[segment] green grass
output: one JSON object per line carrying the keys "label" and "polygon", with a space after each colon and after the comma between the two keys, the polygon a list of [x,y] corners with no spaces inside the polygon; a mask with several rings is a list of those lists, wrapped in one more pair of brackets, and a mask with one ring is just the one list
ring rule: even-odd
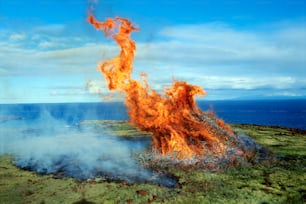
{"label": "green grass", "polygon": [[237,133],[242,132],[250,136],[256,140],[258,144],[260,144],[271,150],[273,152],[280,155],[286,156],[290,156],[305,157],[306,155],[306,131],[302,131],[300,130],[287,128],[277,127],[262,126],[250,125],[233,125]]}
{"label": "green grass", "polygon": [[[172,167],[166,170],[178,178],[180,184],[175,188],[169,188],[149,183],[145,184],[133,184],[110,182],[99,180],[90,180],[82,182],[75,181],[74,179],[66,178],[57,179],[57,177],[52,175],[40,175],[32,172],[21,170],[13,165],[11,156],[5,155],[0,157],[0,203],[88,203],[306,203],[306,170],[305,166],[306,162],[306,152],[305,148],[306,136],[305,132],[299,131],[292,129],[246,125],[233,125],[235,131],[249,135],[262,145],[279,157],[278,161],[267,164],[258,164],[238,169],[232,169],[225,172],[210,172],[203,170],[184,170]],[[148,136],[148,133],[139,132],[124,121],[86,121],[81,125],[92,125],[96,128],[107,128],[112,134],[130,138]]]}
{"label": "green grass", "polygon": [[90,126],[97,130],[101,130],[102,129],[108,133],[115,136],[123,137],[127,139],[136,139],[142,137],[146,137],[151,135],[150,133],[138,130],[134,127],[127,121],[123,120],[122,121],[108,120],[87,120],[81,122],[81,126]]}

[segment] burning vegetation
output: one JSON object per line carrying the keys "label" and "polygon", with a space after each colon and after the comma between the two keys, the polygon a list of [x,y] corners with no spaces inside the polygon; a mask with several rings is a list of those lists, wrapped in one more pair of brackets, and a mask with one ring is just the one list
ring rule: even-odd
{"label": "burning vegetation", "polygon": [[125,94],[125,103],[127,107],[131,123],[140,130],[147,131],[152,133],[153,149],[164,155],[174,154],[177,159],[182,160],[190,160],[205,157],[211,155],[221,158],[234,151],[233,155],[237,155],[244,157],[246,150],[241,139],[234,132],[229,125],[216,117],[211,111],[207,112],[201,111],[196,104],[195,97],[207,94],[200,86],[191,85],[184,81],[174,81],[171,87],[165,88],[163,96],[149,86],[146,74],[141,74],[141,80],[136,80],[131,78],[131,74],[133,70],[133,62],[136,49],[136,45],[130,36],[133,31],[139,31],[128,19],[117,17],[113,19],[109,18],[102,22],[98,21],[92,14],[86,20],[97,29],[103,31],[106,37],[112,37],[121,49],[119,55],[98,65],[98,70],[103,73],[108,83],[109,90],[118,90]]}

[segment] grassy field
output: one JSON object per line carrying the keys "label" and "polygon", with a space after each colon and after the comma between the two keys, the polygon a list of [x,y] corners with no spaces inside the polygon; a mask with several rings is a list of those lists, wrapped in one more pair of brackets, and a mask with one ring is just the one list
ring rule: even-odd
{"label": "grassy field", "polygon": [[[271,151],[278,159],[278,161],[246,166],[242,168],[228,170],[224,172],[211,172],[204,170],[184,170],[172,167],[166,170],[171,174],[178,178],[178,185],[174,188],[170,188],[149,183],[141,184],[130,184],[122,182],[110,182],[102,180],[88,180],[83,182],[79,182],[70,178],[59,178],[55,175],[42,175],[32,172],[21,170],[12,164],[12,157],[9,155],[4,155],[0,157],[0,203],[14,204],[21,203],[306,203],[306,133],[303,131],[278,127],[272,127],[249,125],[232,125],[236,132],[246,134],[254,138],[257,142]],[[147,133],[140,133],[124,121],[86,121],[81,125],[92,125],[96,128],[108,126],[112,134],[133,139],[133,137],[148,137]]]}

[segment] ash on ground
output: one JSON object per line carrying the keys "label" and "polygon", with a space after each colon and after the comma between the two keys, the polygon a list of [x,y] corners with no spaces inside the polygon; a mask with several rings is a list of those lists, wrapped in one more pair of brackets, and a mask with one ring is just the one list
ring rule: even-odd
{"label": "ash on ground", "polygon": [[158,151],[154,150],[148,150],[141,153],[137,156],[139,163],[147,168],[152,169],[159,169],[159,171],[170,168],[177,168],[185,170],[195,170],[220,171],[224,172],[224,171],[235,168],[240,168],[250,166],[257,164],[263,164],[267,165],[272,164],[277,160],[272,153],[268,150],[255,142],[255,140],[248,136],[241,133],[237,135],[239,139],[240,143],[237,148],[231,148],[227,150],[227,154],[223,155],[217,155],[212,153],[201,156],[203,157],[195,156],[190,159],[177,159],[178,152],[175,152],[171,154],[161,155]]}

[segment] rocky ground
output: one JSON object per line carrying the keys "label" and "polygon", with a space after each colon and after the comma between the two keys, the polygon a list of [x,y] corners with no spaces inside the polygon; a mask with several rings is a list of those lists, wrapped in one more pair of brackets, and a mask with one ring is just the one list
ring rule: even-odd
{"label": "rocky ground", "polygon": [[[150,183],[141,184],[120,182],[114,182],[98,179],[80,182],[70,178],[65,178],[54,175],[40,175],[34,172],[22,170],[12,164],[12,155],[0,155],[0,203],[68,203],[306,203],[306,131],[279,127],[233,124],[234,130],[239,134],[245,134],[250,136],[267,149],[275,156],[274,161],[261,163],[215,172],[198,169],[185,169],[170,167],[166,170],[179,180],[175,188],[170,188]],[[136,136],[141,137],[149,137],[146,133],[140,133],[129,125],[126,121],[84,121],[81,125],[92,125],[97,128],[108,126],[112,134],[132,139]]]}

